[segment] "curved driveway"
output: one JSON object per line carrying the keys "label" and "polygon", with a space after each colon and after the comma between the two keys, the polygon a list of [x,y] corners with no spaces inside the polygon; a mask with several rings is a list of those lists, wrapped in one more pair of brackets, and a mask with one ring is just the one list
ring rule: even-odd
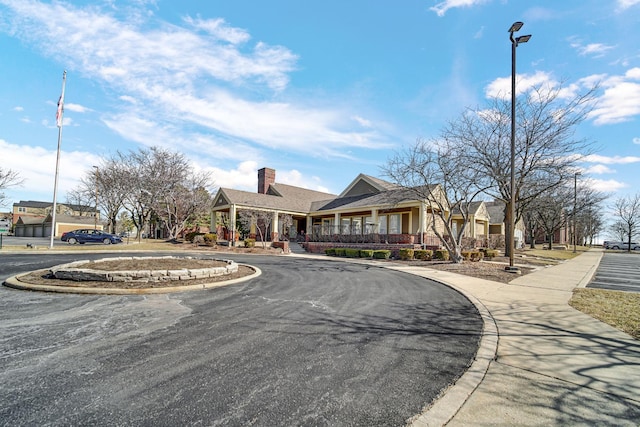
{"label": "curved driveway", "polygon": [[[403,425],[406,419],[416,414],[467,368],[476,352],[483,323],[473,305],[460,294],[440,284],[408,274],[359,264],[288,257],[228,256],[237,261],[259,266],[264,274],[251,281],[210,290],[147,296],[111,296],[48,294],[0,288],[0,338],[2,346],[0,365],[0,417],[5,425],[232,425],[285,426],[289,425],[372,426]],[[0,259],[0,280],[18,272],[42,268],[72,259],[98,257],[100,255],[3,255]]]}

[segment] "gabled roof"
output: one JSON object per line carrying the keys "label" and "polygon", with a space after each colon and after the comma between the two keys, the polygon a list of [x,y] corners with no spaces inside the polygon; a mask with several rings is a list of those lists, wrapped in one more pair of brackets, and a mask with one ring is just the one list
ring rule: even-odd
{"label": "gabled roof", "polygon": [[305,214],[310,212],[312,203],[318,200],[325,200],[335,198],[334,194],[326,193],[283,184],[271,184],[267,194],[263,194],[225,188],[220,188],[214,200],[214,207],[232,205],[239,205],[247,207],[280,210]]}
{"label": "gabled roof", "polygon": [[373,194],[382,192],[402,188],[395,184],[367,175],[360,173],[339,196],[340,197],[356,196],[366,194]]}
{"label": "gabled roof", "polygon": [[45,221],[46,217],[42,216],[26,216],[24,217],[20,216],[16,222],[16,225],[20,225],[43,224]]}
{"label": "gabled roof", "polygon": [[[51,208],[53,204],[52,202],[32,201],[25,201],[21,200],[20,202],[12,204],[15,207],[24,207],[37,208],[42,209]],[[87,206],[83,205],[66,203],[57,203],[57,205],[63,205],[68,207],[75,211],[85,211],[94,210],[95,208],[91,206]]]}
{"label": "gabled roof", "polygon": [[[393,188],[388,190],[377,192],[340,197],[330,200],[314,202],[312,206],[312,212],[336,210],[351,210],[360,208],[383,207],[390,207],[403,202],[417,201],[416,193],[410,189],[403,188],[392,184]],[[438,185],[431,185],[432,191],[437,192]]]}
{"label": "gabled roof", "polygon": [[[482,201],[476,201],[469,203],[468,209],[470,214],[474,215],[478,215],[484,203],[485,205],[485,211],[486,209],[486,202]],[[453,214],[459,214],[462,212],[461,211],[458,205],[457,207],[453,209]]]}
{"label": "gabled roof", "polygon": [[[84,225],[85,227],[90,226],[92,229],[96,221],[95,217],[83,216],[72,215],[60,214],[56,214],[56,223],[61,224],[59,223]],[[52,219],[52,215],[50,213],[46,218],[45,222],[49,223]]]}
{"label": "gabled roof", "polygon": [[504,219],[505,219],[504,215],[505,203],[501,201],[494,201],[490,202],[485,202],[486,207],[489,214],[491,224],[495,224],[504,223]]}
{"label": "gabled roof", "polygon": [[23,207],[42,208],[52,207],[52,202],[31,201],[32,200],[26,201],[21,200],[20,202],[16,203],[13,204],[14,207]]}
{"label": "gabled roof", "polygon": [[[62,214],[56,214],[56,223],[75,224],[88,226],[89,225],[93,226],[95,222],[95,218],[86,216],[74,216]],[[45,217],[43,216],[20,216],[16,222],[16,225],[31,225],[35,224],[39,225],[44,224],[51,223],[52,219],[52,215],[50,214]]]}

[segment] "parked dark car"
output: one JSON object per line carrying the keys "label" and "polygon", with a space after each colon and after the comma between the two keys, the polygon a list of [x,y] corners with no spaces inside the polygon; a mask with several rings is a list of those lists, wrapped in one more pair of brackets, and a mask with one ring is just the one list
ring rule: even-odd
{"label": "parked dark car", "polygon": [[94,243],[113,244],[122,243],[122,239],[120,237],[95,229],[79,229],[63,233],[61,237],[61,241],[71,244],[79,243],[82,244],[89,242],[90,243]]}

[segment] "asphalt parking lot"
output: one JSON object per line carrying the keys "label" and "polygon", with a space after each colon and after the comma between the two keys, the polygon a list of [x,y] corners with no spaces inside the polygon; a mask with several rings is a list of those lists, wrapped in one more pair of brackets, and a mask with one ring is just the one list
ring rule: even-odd
{"label": "asphalt parking lot", "polygon": [[640,254],[637,253],[615,252],[606,251],[592,280],[587,286],[589,288],[595,288],[633,292],[640,292]]}

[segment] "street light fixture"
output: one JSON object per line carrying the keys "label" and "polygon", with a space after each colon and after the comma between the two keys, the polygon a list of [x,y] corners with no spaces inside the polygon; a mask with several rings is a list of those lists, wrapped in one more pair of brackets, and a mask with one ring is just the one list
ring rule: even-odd
{"label": "street light fixture", "polygon": [[505,268],[506,271],[516,273],[521,272],[518,268],[514,266],[515,237],[515,204],[516,200],[515,195],[515,135],[516,93],[516,48],[518,44],[528,42],[532,35],[525,35],[514,38],[514,33],[520,30],[524,24],[519,21],[512,24],[508,31],[510,34],[510,40],[512,44],[512,62],[511,101],[511,124],[510,169],[510,219],[509,254],[509,266]]}

